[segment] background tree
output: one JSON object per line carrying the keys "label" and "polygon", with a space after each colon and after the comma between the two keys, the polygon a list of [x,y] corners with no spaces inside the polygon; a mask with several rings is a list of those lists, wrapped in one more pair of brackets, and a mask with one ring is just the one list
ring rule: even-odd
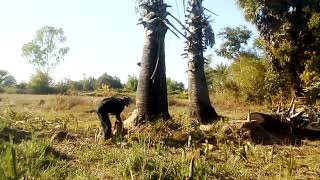
{"label": "background tree", "polygon": [[50,84],[52,80],[48,75],[39,70],[37,70],[35,74],[32,75],[28,84],[28,86],[32,91],[32,93],[40,94],[44,94],[51,93],[52,91],[51,87],[50,89]]}
{"label": "background tree", "polygon": [[170,79],[172,78],[167,78],[167,89],[169,94],[173,94],[178,93],[184,91],[184,84],[182,82],[178,82],[174,80]]}
{"label": "background tree", "polygon": [[235,59],[239,57],[242,52],[243,54],[246,50],[242,47],[247,44],[249,39],[251,38],[252,32],[245,27],[246,26],[241,26],[239,27],[234,27],[236,28],[231,27],[227,27],[222,30],[222,31],[218,33],[218,37],[222,38],[224,40],[217,51],[217,55],[221,56],[228,59]]}
{"label": "background tree", "polygon": [[88,78],[84,76],[82,80],[80,80],[80,83],[82,87],[80,88],[84,91],[94,91],[97,87],[97,80],[93,77],[88,77]]}
{"label": "background tree", "polygon": [[228,81],[229,75],[228,69],[229,70],[227,65],[222,63],[218,64],[213,68],[210,66],[211,62],[211,59],[209,62],[205,64],[205,75],[207,82],[208,86],[208,90],[214,92],[221,92],[225,89]]}
{"label": "background tree", "polygon": [[134,92],[137,90],[138,82],[138,80],[136,76],[134,75],[130,75],[129,74],[128,79],[125,85],[125,89],[129,91]]}
{"label": "background tree", "polygon": [[75,90],[72,85],[73,81],[71,79],[67,78],[64,79],[60,81],[54,86],[55,90],[56,93],[65,94],[71,94],[71,91],[75,91]]}
{"label": "background tree", "polygon": [[27,93],[28,87],[28,83],[24,82],[21,82],[16,85],[17,90],[21,92],[22,93]]}
{"label": "background tree", "polygon": [[70,80],[72,81],[67,82],[70,83],[71,90],[81,91],[85,91],[84,86],[83,80],[78,81],[74,81]]}
{"label": "background tree", "polygon": [[241,55],[238,60],[232,63],[229,68],[229,76],[231,76],[233,81],[240,93],[238,95],[243,97],[245,101],[258,101],[262,102],[264,98],[265,94],[265,92],[264,85],[265,87],[266,66],[264,65],[264,61],[261,60],[255,56],[249,56]]}
{"label": "background tree", "polygon": [[36,67],[45,74],[49,74],[51,70],[55,68],[63,59],[69,50],[69,48],[65,46],[66,38],[64,35],[64,31],[60,28],[56,28],[51,26],[45,26],[38,30],[33,40],[28,43],[23,45],[22,50],[22,56],[27,58],[28,62]]}
{"label": "background tree", "polygon": [[[219,33],[223,44],[217,52],[218,55],[233,60],[225,72],[223,81],[223,85],[221,90],[225,90],[232,93],[237,98],[241,98],[247,102],[262,102],[265,100],[271,101],[272,97],[279,95],[282,96],[289,93],[289,88],[285,81],[289,82],[288,74],[286,71],[278,72],[272,71],[270,64],[267,63],[266,58],[266,51],[265,49],[266,45],[265,41],[261,38],[250,39],[252,33],[243,26],[234,28],[230,27],[224,28],[224,30]],[[217,76],[215,76],[216,80],[222,80]],[[222,70],[215,69],[216,73]],[[214,81],[210,82],[214,84]],[[217,86],[222,87],[218,84]]]}
{"label": "background tree", "polygon": [[196,119],[202,123],[208,123],[212,121],[217,118],[217,114],[215,110],[211,105],[206,80],[204,69],[205,57],[204,59],[203,53],[207,46],[212,47],[215,41],[213,31],[208,21],[209,17],[204,14],[205,9],[202,5],[202,0],[189,0],[188,4],[186,20],[187,24],[186,35],[187,39],[188,39],[186,47],[186,56],[188,60],[188,84],[189,106],[189,116]]}
{"label": "background tree", "polygon": [[103,87],[101,86],[105,85],[109,86],[109,88],[117,89],[122,88],[122,85],[119,77],[113,77],[109,75],[106,73],[102,74],[97,80],[97,83],[98,87]]}
{"label": "background tree", "polygon": [[[266,1],[258,0],[237,0],[240,7],[244,12],[246,19],[256,25],[259,31],[261,36],[265,42],[267,52],[273,66],[274,70],[289,74],[291,87],[296,96],[301,96],[303,92],[303,85],[308,85],[307,81],[312,79],[318,73],[314,73],[310,76],[306,75],[316,71],[320,66],[320,62],[318,59],[320,55],[319,44],[320,32],[320,20],[319,16],[320,10],[320,4],[318,0],[308,0],[304,1],[290,0],[270,0]],[[309,65],[316,68],[308,68]]]}
{"label": "background tree", "polygon": [[6,71],[4,70],[0,70],[0,88],[6,88],[11,87],[17,84],[16,79]]}
{"label": "background tree", "polygon": [[[69,48],[65,46],[66,38],[62,29],[61,28],[57,28],[50,26],[45,26],[38,30],[34,38],[31,42],[24,44],[22,48],[22,56],[26,58],[28,62],[36,67],[37,71],[31,78],[30,83],[30,87],[35,88],[34,91],[39,92],[46,93],[42,91],[47,89],[51,82],[50,72],[62,61],[64,56],[66,55],[69,50]],[[42,83],[38,85],[33,84],[37,82]],[[42,85],[44,87],[38,87]],[[47,82],[43,81],[47,80]]]}

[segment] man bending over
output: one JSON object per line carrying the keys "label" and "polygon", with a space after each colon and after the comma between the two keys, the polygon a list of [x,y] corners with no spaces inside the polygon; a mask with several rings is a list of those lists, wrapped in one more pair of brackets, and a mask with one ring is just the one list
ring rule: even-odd
{"label": "man bending over", "polygon": [[116,116],[116,118],[121,128],[122,126],[121,116],[120,115],[124,108],[124,107],[129,105],[130,103],[130,98],[128,97],[121,98],[113,97],[103,99],[98,105],[97,104],[96,111],[99,117],[103,130],[104,134],[104,138],[105,140],[111,138],[112,127],[111,122],[108,116],[109,113]]}

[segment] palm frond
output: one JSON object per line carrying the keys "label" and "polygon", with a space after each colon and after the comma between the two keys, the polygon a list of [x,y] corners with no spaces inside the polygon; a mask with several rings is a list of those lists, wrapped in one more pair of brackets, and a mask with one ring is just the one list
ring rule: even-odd
{"label": "palm frond", "polygon": [[187,39],[187,37],[174,26],[169,20],[165,19],[164,22],[168,25],[169,25],[177,32],[183,37]]}

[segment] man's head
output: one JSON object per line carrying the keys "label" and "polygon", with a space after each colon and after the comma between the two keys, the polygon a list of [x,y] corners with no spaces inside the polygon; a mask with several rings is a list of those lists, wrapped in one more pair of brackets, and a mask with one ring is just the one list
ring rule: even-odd
{"label": "man's head", "polygon": [[128,107],[131,102],[131,98],[129,97],[124,97],[123,100],[124,105]]}

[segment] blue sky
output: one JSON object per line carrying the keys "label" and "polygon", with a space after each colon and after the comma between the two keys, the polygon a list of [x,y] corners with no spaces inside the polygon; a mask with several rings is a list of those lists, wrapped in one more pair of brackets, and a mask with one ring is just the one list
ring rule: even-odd
{"label": "blue sky", "polygon": [[[120,77],[123,84],[127,79],[128,74],[139,75],[139,67],[135,64],[140,61],[142,53],[144,31],[142,26],[136,25],[139,18],[134,9],[135,4],[135,0],[33,0],[0,0],[0,68],[8,71],[15,76],[18,81],[28,81],[29,77],[35,70],[32,66],[26,63],[26,60],[21,57],[21,47],[26,43],[31,41],[37,30],[46,25],[63,28],[67,37],[67,44],[70,48],[69,53],[65,56],[65,60],[55,69],[53,76],[56,82],[64,78],[69,78],[75,80],[82,79],[83,75],[97,77],[106,72],[110,75]],[[241,25],[247,25],[251,30],[255,31],[255,28],[244,20],[242,12],[237,7],[234,0],[204,0],[204,6],[215,12],[219,16],[213,16],[214,20],[212,25],[216,34],[224,27],[229,26],[235,27]],[[167,76],[181,82],[187,83],[186,66],[186,60],[181,58],[183,43],[183,39],[178,39],[168,31],[166,38],[166,58]],[[182,0],[170,0],[165,1],[174,7],[167,9],[183,22]],[[210,54],[214,53],[214,49],[219,46],[220,40],[216,37],[216,44],[213,49],[209,49],[205,54]],[[227,63],[227,61],[218,57],[214,57],[214,63]]]}

